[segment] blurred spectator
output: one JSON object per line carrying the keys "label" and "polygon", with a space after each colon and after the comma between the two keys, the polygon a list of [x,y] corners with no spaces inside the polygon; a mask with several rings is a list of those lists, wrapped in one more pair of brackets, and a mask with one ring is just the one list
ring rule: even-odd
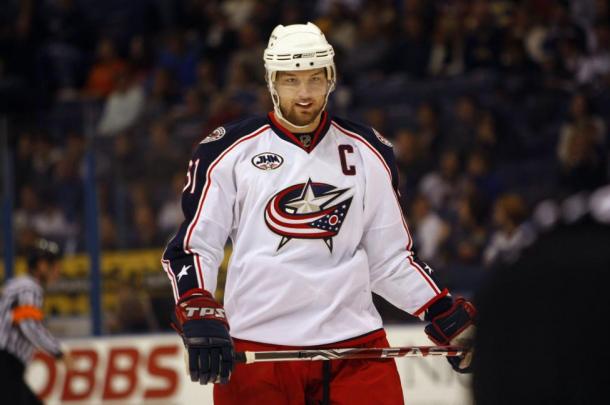
{"label": "blurred spectator", "polygon": [[84,206],[83,191],[83,184],[78,171],[78,166],[81,162],[67,159],[63,159],[55,166],[54,181],[54,192],[58,207],[68,222],[74,224],[79,220],[82,213],[82,207]]}
{"label": "blurred spectator", "polygon": [[32,218],[32,224],[33,228],[38,235],[65,243],[68,239],[74,235],[76,231],[75,227],[69,223],[63,213],[59,208],[54,201],[47,199],[44,206]]}
{"label": "blurred spectator", "polygon": [[168,112],[172,105],[178,98],[178,92],[173,77],[168,69],[157,68],[151,76],[146,95],[141,120],[145,122],[158,119],[163,116]]}
{"label": "blurred spectator", "polygon": [[72,0],[58,0],[44,3],[40,8],[35,22],[40,25],[37,29],[44,40],[44,44],[39,55],[38,66],[40,79],[49,86],[52,91],[59,90],[59,97],[72,96],[85,79],[87,52],[94,44],[94,38],[87,15],[80,6],[79,2]]}
{"label": "blurred spectator", "polygon": [[537,72],[538,68],[531,53],[539,52],[540,56],[536,56],[539,62],[543,59],[541,45],[535,43],[531,44],[533,49],[528,49],[528,40],[534,29],[534,19],[528,10],[526,5],[522,4],[514,7],[511,12],[507,17],[507,25],[503,40],[502,47],[500,51],[499,60],[500,67],[503,72],[513,75],[528,76]]}
{"label": "blurred spectator", "polygon": [[252,72],[248,70],[246,66],[240,63],[230,63],[226,84],[224,89],[224,93],[229,101],[237,105],[244,115],[255,102],[257,98],[257,93],[260,87],[256,79],[252,77]]}
{"label": "blurred spectator", "polygon": [[477,120],[479,116],[480,112],[473,98],[469,96],[461,96],[454,101],[452,113],[452,118],[447,129],[447,135],[444,139],[444,147],[454,149],[463,153],[470,150],[473,146],[476,135]]}
{"label": "blurred spectator", "polygon": [[209,60],[214,61],[222,70],[230,59],[232,54],[237,46],[237,31],[230,26],[229,19],[226,15],[222,13],[219,6],[210,4],[205,6],[205,24],[200,26],[201,28],[205,27],[206,29],[202,40],[205,45],[205,57]]}
{"label": "blurred spectator", "polygon": [[464,178],[465,183],[462,187],[463,191],[471,193],[479,193],[486,201],[493,201],[503,189],[499,179],[491,169],[489,155],[482,151],[476,149],[470,152],[466,160],[466,172]]}
{"label": "blurred spectator", "polygon": [[582,94],[578,93],[573,96],[571,100],[568,120],[564,122],[560,130],[559,139],[559,143],[557,152],[560,159],[564,160],[568,158],[567,146],[571,138],[576,137],[579,129],[589,127],[592,140],[595,144],[601,147],[605,144],[606,129],[606,125],[603,119],[592,112],[589,100]]}
{"label": "blurred spectator", "polygon": [[143,285],[141,275],[131,274],[127,278],[118,283],[117,300],[117,305],[115,311],[108,317],[107,328],[110,333],[147,333],[155,331],[159,329],[152,307],[150,297]]}
{"label": "blurred spectator", "polygon": [[249,81],[264,84],[265,71],[261,59],[265,46],[260,37],[259,32],[255,26],[251,24],[245,24],[239,28],[238,35],[238,47],[230,61],[231,66],[239,66],[244,68]]}
{"label": "blurred spectator", "polygon": [[442,153],[439,160],[437,169],[426,174],[421,180],[419,184],[419,190],[430,202],[433,208],[441,213],[445,212],[454,206],[455,200],[460,192],[460,179],[459,175],[460,167],[460,161],[458,153],[453,150],[447,150]]}
{"label": "blurred spectator", "polygon": [[133,126],[140,115],[144,107],[144,92],[141,85],[126,71],[122,71],[116,78],[115,88],[109,95],[105,102],[102,116],[98,125],[98,134],[106,136],[111,136],[128,129]]}
{"label": "blurred spectator", "polygon": [[32,172],[32,176],[29,180],[36,189],[41,192],[49,193],[52,183],[54,166],[61,158],[61,150],[57,145],[53,143],[51,138],[47,134],[40,133],[33,137],[31,161]]}
{"label": "blurred spectator", "polygon": [[353,39],[356,35],[356,30],[355,17],[346,4],[339,2],[333,2],[329,7],[328,12],[320,16],[316,23],[326,35],[330,43],[332,43],[336,53],[341,56],[349,52],[355,44]]}
{"label": "blurred spectator", "polygon": [[587,40],[585,31],[574,18],[571,18],[567,5],[563,2],[555,1],[550,4],[551,9],[547,37],[547,45],[551,51],[558,52],[562,52],[560,48],[568,46],[573,48],[574,52],[581,53],[587,51]]}
{"label": "blurred spectator", "polygon": [[178,172],[174,174],[171,184],[173,187],[160,209],[157,219],[158,226],[161,232],[168,237],[177,230],[184,218],[181,202],[181,196],[184,186],[184,172]]}
{"label": "blurred spectator", "polygon": [[437,20],[431,38],[429,62],[427,68],[428,74],[433,77],[455,76],[464,72],[464,40],[459,21],[456,17],[448,13],[442,13]]}
{"label": "blurred spectator", "polygon": [[375,15],[366,13],[360,15],[360,20],[358,21],[357,34],[354,40],[354,45],[348,53],[346,53],[344,61],[344,70],[345,80],[350,81],[354,80],[356,73],[364,78],[379,73],[382,69],[382,62],[386,57],[390,44],[388,40],[380,29],[378,19]]}
{"label": "blurred spectator", "polygon": [[157,227],[157,223],[154,214],[153,208],[149,204],[141,205],[141,204],[134,207],[132,222],[133,222],[133,228],[131,232],[131,236],[130,245],[134,248],[151,248],[161,246],[167,241]]}
{"label": "blurred spectator", "polygon": [[607,180],[606,167],[606,160],[603,154],[596,139],[596,129],[590,122],[581,127],[575,128],[571,135],[563,142],[562,149],[565,153],[565,157],[560,157],[561,182],[567,191],[575,191],[591,189],[604,184]]}
{"label": "blurred spectator", "polygon": [[485,199],[475,192],[471,192],[460,197],[457,204],[457,215],[451,226],[451,230],[449,242],[450,253],[450,261],[465,265],[477,265],[481,262],[482,254],[489,237],[485,224],[488,213],[488,205]]}
{"label": "blurred spectator", "polygon": [[416,113],[416,131],[417,136],[420,140],[421,144],[423,150],[428,152],[427,159],[431,157],[439,154],[442,143],[442,136],[439,125],[439,115],[435,106],[429,102],[423,102],[418,105]]}
{"label": "blurred spectator", "polygon": [[577,76],[579,83],[591,83],[599,81],[610,74],[610,26],[607,19],[606,22],[597,24],[594,31],[595,37],[595,42],[591,54],[583,58],[580,63],[578,69]]}
{"label": "blurred spectator", "polygon": [[502,263],[508,264],[514,262],[522,249],[530,245],[535,240],[535,232],[532,226],[527,222],[528,214],[526,204],[521,196],[514,194],[504,194],[495,203],[493,211],[493,222],[497,229],[492,235],[489,243],[485,249],[483,256],[484,264],[488,267]]}
{"label": "blurred spectator", "polygon": [[180,30],[175,30],[166,34],[163,43],[164,45],[160,51],[157,63],[158,67],[168,70],[182,89],[192,86],[196,81],[196,69],[200,54],[200,48],[198,42],[187,40],[185,33]]}
{"label": "blurred spectator", "polygon": [[249,110],[248,110],[250,114],[255,115],[263,115],[268,113],[268,112],[273,110],[273,105],[267,88],[262,86],[257,89],[256,94],[256,100],[255,104],[250,106]]}
{"label": "blurred spectator", "polygon": [[118,56],[115,46],[112,40],[108,38],[102,38],[98,43],[96,61],[91,69],[84,89],[85,95],[97,98],[105,98],[114,90],[117,77],[124,73],[127,67],[125,61]]}
{"label": "blurred spectator", "polygon": [[208,60],[200,60],[197,66],[197,80],[195,88],[199,96],[202,100],[208,100],[215,96],[219,91],[219,82],[215,64]]}
{"label": "blurred spectator", "polygon": [[606,180],[606,160],[604,148],[606,141],[606,125],[600,117],[593,114],[587,99],[583,94],[576,94],[572,98],[570,106],[570,119],[561,126],[557,154],[561,170],[562,182],[568,191],[576,191],[582,189],[590,189],[603,184]]}
{"label": "blurred spectator", "polygon": [[203,129],[207,118],[202,102],[198,93],[193,87],[185,91],[183,102],[174,106],[169,112],[167,116],[168,124],[172,126],[172,133],[180,143],[187,145],[193,145],[202,138]]}
{"label": "blurred spectator", "polygon": [[77,166],[80,165],[84,156],[85,148],[85,144],[84,137],[80,134],[75,132],[71,132],[65,135],[65,145],[62,159],[67,160],[74,164],[80,173],[81,168]]}
{"label": "blurred spectator", "polygon": [[100,232],[100,245],[103,250],[116,250],[119,246],[119,240],[117,234],[118,230],[112,216],[108,212],[103,212],[100,216],[99,224]]}
{"label": "blurred spectator", "polygon": [[490,2],[483,0],[479,0],[470,2],[469,9],[464,22],[465,30],[464,57],[465,66],[466,70],[471,70],[483,68],[491,69],[498,66],[501,42],[501,33],[494,20],[494,16],[490,13]]}
{"label": "blurred spectator", "polygon": [[144,156],[137,152],[139,145],[134,145],[133,137],[128,133],[118,133],[114,139],[114,145],[113,157],[114,157],[111,168],[113,175],[113,177],[122,182],[128,182],[141,179],[145,169],[142,164],[143,158]]}
{"label": "blurred spectator", "polygon": [[411,206],[409,222],[413,225],[413,235],[419,258],[436,267],[441,265],[440,256],[441,246],[447,238],[449,234],[449,227],[431,208],[429,201],[422,194],[415,197]]}
{"label": "blurred spectator", "polygon": [[154,197],[150,190],[145,183],[139,182],[133,182],[129,189],[129,196],[130,214],[127,244],[133,248],[149,248],[161,246],[166,240],[157,227],[154,207],[155,205]]}
{"label": "blurred spectator", "polygon": [[476,148],[487,151],[486,152],[490,155],[494,154],[499,140],[496,130],[496,124],[493,116],[489,111],[480,112],[480,117],[476,126],[474,143]]}
{"label": "blurred spectator", "polygon": [[150,126],[149,133],[149,137],[145,141],[147,152],[141,161],[143,174],[147,177],[139,180],[153,189],[164,182],[169,184],[175,168],[183,164],[183,157],[190,154],[191,147],[195,139],[199,140],[202,136],[201,123],[193,129],[193,133],[190,138],[181,139],[175,139],[170,136],[168,125],[161,121],[157,121]]}
{"label": "blurred spectator", "polygon": [[17,234],[19,234],[23,230],[34,228],[33,224],[36,217],[43,208],[38,195],[34,188],[30,185],[25,185],[19,186],[18,193],[18,206],[15,211],[13,217],[13,221]]}
{"label": "blurred spectator", "polygon": [[423,146],[420,138],[416,136],[413,132],[407,129],[399,129],[394,137],[394,151],[400,176],[399,176],[401,195],[407,202],[412,200],[417,192],[417,187],[421,178],[430,170],[429,159],[429,155]]}
{"label": "blurred spectator", "polygon": [[249,20],[254,9],[256,2],[251,0],[228,0],[222,2],[220,6],[224,14],[228,17],[229,21],[229,25],[234,28],[243,27]]}
{"label": "blurred spectator", "polygon": [[610,74],[610,27],[607,21],[604,23],[600,23],[595,26],[594,33],[594,43],[592,52],[588,55],[582,57],[578,62],[576,69],[577,80],[581,84],[587,84],[597,82],[603,83],[602,79]]}
{"label": "blurred spectator", "polygon": [[424,30],[423,23],[419,15],[410,14],[405,17],[402,22],[402,31],[399,36],[399,38],[389,51],[390,55],[387,64],[391,70],[405,73],[410,77],[416,79],[426,76],[430,55],[430,48],[429,37]]}
{"label": "blurred spectator", "polygon": [[150,45],[146,38],[142,35],[132,37],[129,43],[129,51],[127,61],[128,68],[131,73],[133,80],[139,83],[143,83],[150,73],[153,67],[152,53],[150,47]]}
{"label": "blurred spectator", "polygon": [[15,184],[19,185],[28,183],[34,176],[34,142],[33,135],[27,131],[22,131],[17,137],[17,142],[15,154]]}
{"label": "blurred spectator", "polygon": [[367,124],[375,129],[382,134],[385,134],[389,132],[387,121],[387,115],[385,109],[377,107],[367,109],[364,113],[364,120]]}
{"label": "blurred spectator", "polygon": [[239,103],[234,103],[228,96],[227,94],[221,93],[211,101],[210,99],[209,114],[206,127],[203,132],[204,136],[206,136],[219,126],[236,119],[243,115],[243,111]]}
{"label": "blurred spectator", "polygon": [[546,32],[544,45],[547,51],[548,57],[553,63],[555,72],[564,79],[574,83],[576,78],[575,75],[578,69],[578,64],[587,51],[587,45],[586,34],[583,28],[576,23],[570,16],[566,5],[559,2],[553,2],[551,6],[550,20],[548,28]]}

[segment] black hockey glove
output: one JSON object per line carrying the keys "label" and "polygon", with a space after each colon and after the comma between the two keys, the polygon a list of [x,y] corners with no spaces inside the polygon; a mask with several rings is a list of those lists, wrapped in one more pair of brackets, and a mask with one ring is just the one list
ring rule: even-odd
{"label": "black hockey glove", "polygon": [[190,377],[193,382],[199,381],[200,384],[217,383],[226,384],[229,380],[234,365],[233,358],[234,353],[232,340],[229,334],[229,326],[222,306],[216,302],[211,294],[204,290],[192,290],[180,299],[175,309],[175,325],[171,325],[181,334],[188,353],[188,366]]}
{"label": "black hockey glove", "polygon": [[476,310],[471,303],[462,298],[458,298],[449,309],[433,317],[430,323],[425,327],[425,331],[429,338],[437,345],[453,345],[465,347],[468,351],[465,355],[457,357],[446,357],[455,371],[462,373],[470,373],[473,353],[472,348],[475,328],[474,324],[476,315]]}

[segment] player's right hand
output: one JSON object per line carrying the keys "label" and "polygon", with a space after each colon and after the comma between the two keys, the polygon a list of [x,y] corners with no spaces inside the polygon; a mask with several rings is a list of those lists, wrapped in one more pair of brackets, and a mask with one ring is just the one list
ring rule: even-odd
{"label": "player's right hand", "polygon": [[229,334],[229,326],[222,306],[216,302],[211,294],[204,290],[199,289],[190,291],[181,298],[175,308],[176,322],[175,327],[182,336],[188,355],[188,367],[191,380],[200,384],[215,383],[226,384],[229,380],[234,365],[233,358],[234,352],[232,339]]}

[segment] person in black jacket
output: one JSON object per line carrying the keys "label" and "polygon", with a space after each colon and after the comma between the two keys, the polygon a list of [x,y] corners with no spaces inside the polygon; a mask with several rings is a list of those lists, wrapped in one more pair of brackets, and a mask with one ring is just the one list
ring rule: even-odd
{"label": "person in black jacket", "polygon": [[600,371],[598,365],[605,366],[610,363],[610,352],[599,343],[605,343],[603,325],[608,318],[610,306],[607,290],[610,280],[610,185],[592,193],[590,198],[575,196],[547,212],[552,217],[554,213],[558,214],[558,224],[542,235],[533,245],[523,251],[518,261],[496,268],[475,298],[479,312],[478,327],[474,345],[477,354],[473,360],[473,390],[476,405],[553,404],[584,405],[606,403],[607,389],[610,384],[610,373],[604,369]]}

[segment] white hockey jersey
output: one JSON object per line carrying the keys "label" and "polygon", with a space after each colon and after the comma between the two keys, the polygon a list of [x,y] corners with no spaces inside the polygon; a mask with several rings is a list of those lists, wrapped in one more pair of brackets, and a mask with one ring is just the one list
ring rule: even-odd
{"label": "white hockey jersey", "polygon": [[381,318],[373,304],[371,292],[377,293],[402,310],[420,317],[430,304],[448,293],[433,278],[429,267],[416,259],[411,250],[412,241],[398,202],[396,187],[398,182],[391,144],[372,128],[331,116],[325,112],[316,131],[309,134],[293,134],[280,125],[272,113],[265,117],[244,119],[217,129],[199,144],[189,165],[182,203],[186,219],[164,253],[162,264],[170,279],[176,299],[191,289],[202,288],[212,292],[216,289],[218,268],[223,258],[225,242],[229,236],[233,245],[224,294],[224,304],[233,338],[283,345],[308,346],[331,343],[362,335],[382,327]]}

